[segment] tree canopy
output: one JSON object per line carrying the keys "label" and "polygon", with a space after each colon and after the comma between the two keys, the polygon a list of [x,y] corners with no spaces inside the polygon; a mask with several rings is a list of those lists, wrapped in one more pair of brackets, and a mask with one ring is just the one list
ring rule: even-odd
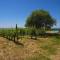
{"label": "tree canopy", "polygon": [[26,22],[25,26],[28,27],[43,28],[43,27],[48,28],[49,27],[50,28],[54,25],[56,24],[56,20],[52,17],[48,11],[42,10],[35,10],[35,12],[34,10],[30,16],[28,16],[28,17],[26,21]]}

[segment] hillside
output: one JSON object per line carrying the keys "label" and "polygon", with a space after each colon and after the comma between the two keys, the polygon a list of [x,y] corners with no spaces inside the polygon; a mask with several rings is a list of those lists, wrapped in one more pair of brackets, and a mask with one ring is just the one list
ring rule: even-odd
{"label": "hillside", "polygon": [[2,37],[0,37],[0,60],[60,60],[60,38],[55,37],[41,38],[37,39],[39,40],[34,40],[24,37],[26,38],[22,38],[22,40],[19,40],[22,44],[19,45],[15,43],[12,41],[10,41]]}

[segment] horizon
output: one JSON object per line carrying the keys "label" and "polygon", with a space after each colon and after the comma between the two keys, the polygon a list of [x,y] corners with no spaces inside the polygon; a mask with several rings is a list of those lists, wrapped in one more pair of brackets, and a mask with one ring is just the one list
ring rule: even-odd
{"label": "horizon", "polygon": [[54,1],[50,0],[28,0],[30,1],[26,0],[0,0],[0,28],[14,28],[16,25],[17,23],[18,27],[24,27],[27,17],[31,14],[32,11],[37,9],[41,9],[49,11],[50,15],[56,19],[57,23],[57,25],[52,27],[55,28],[60,28],[60,11],[59,13],[60,9],[59,7],[60,5],[60,0],[52,0]]}

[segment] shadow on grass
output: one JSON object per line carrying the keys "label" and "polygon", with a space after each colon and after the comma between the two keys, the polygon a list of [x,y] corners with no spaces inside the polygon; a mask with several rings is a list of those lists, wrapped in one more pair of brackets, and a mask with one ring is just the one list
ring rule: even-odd
{"label": "shadow on grass", "polygon": [[19,42],[14,42],[15,44],[20,45],[24,47],[24,44]]}
{"label": "shadow on grass", "polygon": [[20,45],[24,47],[24,44],[17,41],[15,41],[11,39],[6,39],[13,42],[17,45]]}

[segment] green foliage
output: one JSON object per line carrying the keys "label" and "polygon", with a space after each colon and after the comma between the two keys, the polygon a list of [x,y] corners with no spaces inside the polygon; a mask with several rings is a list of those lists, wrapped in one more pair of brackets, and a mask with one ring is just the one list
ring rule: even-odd
{"label": "green foliage", "polygon": [[20,29],[20,36],[24,36],[25,34],[25,30],[24,29]]}
{"label": "green foliage", "polygon": [[18,28],[16,23],[16,28],[10,29],[12,28],[9,29],[5,28],[7,29],[3,28],[5,29],[0,29],[0,36],[1,36],[10,40],[14,41],[14,42],[18,41]]}
{"label": "green foliage", "polygon": [[34,36],[35,38],[36,39],[37,39],[37,35],[36,30],[37,29],[34,28],[30,29],[31,31],[30,30],[31,40]]}
{"label": "green foliage", "polygon": [[52,41],[54,44],[55,45],[60,45],[60,36],[54,36],[54,39],[53,37]]}
{"label": "green foliage", "polygon": [[51,18],[53,17],[49,14],[50,13],[44,10],[36,10],[34,11],[33,11],[31,15],[27,18],[25,26],[28,27],[32,28],[30,27],[42,28],[46,29],[49,28],[50,29],[54,24],[55,26],[56,22],[54,18]]}

